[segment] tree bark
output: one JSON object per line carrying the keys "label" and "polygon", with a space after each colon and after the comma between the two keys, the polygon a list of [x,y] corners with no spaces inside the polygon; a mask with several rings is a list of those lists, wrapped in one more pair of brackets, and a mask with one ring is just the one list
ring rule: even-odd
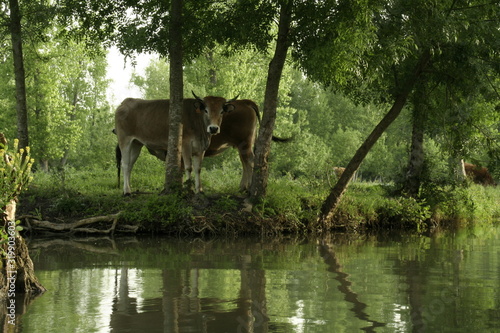
{"label": "tree bark", "polygon": [[7,242],[1,246],[6,255],[2,255],[0,273],[0,300],[8,300],[8,304],[15,304],[15,296],[18,294],[29,294],[33,297],[46,291],[35,276],[33,263],[29,255],[28,249],[24,240],[15,229],[16,225],[15,223],[16,201],[12,199],[8,205],[2,209],[2,222],[3,228],[8,237]]}
{"label": "tree bark", "polygon": [[17,119],[17,129],[20,148],[29,146],[28,123],[27,111],[26,94],[25,75],[23,55],[21,24],[21,15],[18,0],[9,0],[10,12],[10,30],[12,46],[15,80],[16,99]]}
{"label": "tree bark", "polygon": [[424,142],[425,114],[425,110],[423,104],[416,99],[414,103],[413,118],[411,147],[410,156],[407,169],[403,191],[405,194],[411,197],[417,197],[420,189],[424,159],[424,150],[423,146]]}
{"label": "tree bark", "polygon": [[292,12],[292,0],[281,5],[280,13],[277,42],[274,56],[269,65],[265,94],[263,114],[258,136],[255,147],[255,153],[254,170],[249,191],[249,198],[251,203],[259,202],[266,194],[269,172],[268,163],[268,159],[276,117],[277,103],[280,81],[289,46],[289,34]]}
{"label": "tree bark", "polygon": [[183,92],[183,70],[182,65],[183,61],[182,42],[182,12],[183,0],[172,0],[171,5],[171,18],[169,30],[170,40],[169,48],[170,62],[170,92],[169,129],[168,150],[166,160],[166,173],[164,193],[174,193],[179,192],[182,187],[181,153],[182,135],[182,114]]}
{"label": "tree bark", "polygon": [[336,209],[351,179],[370,150],[384,132],[389,126],[399,115],[423,70],[425,69],[431,58],[429,50],[423,52],[411,75],[407,78],[388,113],[384,117],[374,129],[357,151],[346,167],[344,171],[336,184],[332,189],[322,206],[317,220],[318,226],[326,227],[331,220]]}

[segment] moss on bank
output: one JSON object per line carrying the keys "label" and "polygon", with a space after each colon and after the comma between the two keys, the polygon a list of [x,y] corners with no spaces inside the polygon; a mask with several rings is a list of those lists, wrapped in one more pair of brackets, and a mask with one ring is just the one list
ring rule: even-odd
{"label": "moss on bank", "polygon": [[459,222],[463,224],[473,222],[489,223],[500,220],[500,189],[493,187],[485,187],[473,185],[466,187],[437,186],[429,189],[419,201],[412,198],[392,196],[392,186],[375,183],[354,183],[350,185],[330,225],[319,228],[315,223],[317,214],[328,193],[328,188],[319,182],[303,181],[286,177],[273,178],[269,182],[268,195],[263,202],[255,206],[252,212],[243,211],[245,195],[235,192],[237,181],[223,182],[221,178],[238,179],[240,175],[223,175],[223,170],[215,170],[204,173],[206,195],[176,197],[171,195],[158,195],[161,189],[155,186],[162,183],[161,178],[135,179],[141,191],[124,198],[117,187],[114,171],[84,171],[66,170],[64,174],[37,174],[30,188],[21,198],[20,215],[29,215],[52,222],[65,223],[88,217],[120,213],[118,223],[139,225],[138,233],[164,233],[184,235],[205,234],[224,234],[228,235],[304,233],[335,230],[360,231],[378,229],[402,229],[422,232],[436,226],[450,226]]}

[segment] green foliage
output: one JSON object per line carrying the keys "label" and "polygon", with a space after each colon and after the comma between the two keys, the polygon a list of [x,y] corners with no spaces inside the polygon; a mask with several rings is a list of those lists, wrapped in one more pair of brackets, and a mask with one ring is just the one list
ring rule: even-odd
{"label": "green foliage", "polygon": [[494,223],[500,219],[500,188],[492,186],[486,186],[471,184],[468,189],[471,197],[474,203],[473,221],[480,221],[483,223]]}
{"label": "green foliage", "polygon": [[138,221],[146,229],[157,231],[172,223],[185,224],[192,219],[192,207],[187,204],[185,200],[175,195],[170,194],[168,195],[154,195],[150,196],[144,200],[134,200],[129,202],[120,217],[128,221]]}
{"label": "green foliage", "polygon": [[[30,151],[29,147],[22,149],[18,149],[18,139],[14,140],[12,151],[9,151],[8,145],[1,142],[6,138],[0,133],[0,164],[0,216],[3,216],[5,207],[13,200],[17,200],[22,191],[26,191],[28,184],[32,181],[31,170],[34,160],[30,158]],[[7,243],[9,234],[16,233],[22,230],[18,220],[13,231],[6,224],[1,227],[0,232],[0,245]],[[0,250],[2,256],[6,254],[3,245]]]}
{"label": "green foliage", "polygon": [[163,99],[167,98],[169,90],[170,92],[169,77],[169,65],[166,60],[161,58],[157,60],[152,60],[145,69],[145,76],[143,77],[134,72],[132,75],[131,82],[141,90],[144,99]]}
{"label": "green foliage", "polygon": [[294,180],[288,176],[282,177],[274,177],[270,178],[267,196],[255,209],[264,216],[273,217],[282,217],[287,221],[294,223],[298,225],[303,222],[307,223],[314,220],[316,214],[316,210],[319,206],[324,194],[324,188],[320,188],[315,184],[308,183],[299,179]]}
{"label": "green foliage", "polygon": [[229,195],[224,195],[226,196],[222,196],[215,201],[214,204],[214,209],[219,212],[225,213],[226,212],[232,212],[237,210],[239,205],[239,204],[233,197]]}
{"label": "green foliage", "polygon": [[421,192],[420,196],[426,200],[433,208],[433,218],[437,221],[447,220],[454,221],[467,220],[471,218],[474,210],[474,203],[467,188],[435,183],[426,183]]}
{"label": "green foliage", "polygon": [[327,145],[318,137],[308,132],[304,132],[293,136],[293,141],[290,143],[277,143],[273,145],[273,152],[270,161],[272,169],[276,173],[285,175],[287,174],[293,177],[305,177],[313,181],[324,183],[327,175],[327,170],[331,167],[330,163],[331,151]]}
{"label": "green foliage", "polygon": [[[297,220],[317,209],[316,194],[309,200],[310,185],[327,192],[325,176],[333,166],[345,166],[366,136],[379,121],[424,49],[432,53],[431,67],[422,74],[425,105],[430,110],[426,130],[427,157],[422,194],[436,216],[487,216],[491,211],[479,206],[468,189],[456,190],[447,158],[465,157],[489,166],[499,176],[498,147],[498,91],[499,7],[492,3],[412,0],[398,0],[389,2],[343,1],[295,2],[290,39],[293,57],[307,76],[288,63],[282,74],[275,134],[295,138],[290,144],[273,144],[270,157],[273,179],[267,199],[261,209],[265,216],[283,213]],[[101,1],[64,0],[55,5],[34,1],[23,1],[25,31],[30,32],[29,45],[25,52],[30,129],[34,154],[43,166],[56,166],[57,172],[38,176],[51,178],[51,209],[72,215],[89,213],[94,206],[97,212],[124,208],[112,188],[115,184],[113,119],[104,95],[107,86],[101,41],[114,40],[127,55],[137,51],[154,51],[166,57],[168,48],[169,2],[154,1],[133,3],[125,0]],[[182,32],[185,45],[185,96],[189,97],[194,89],[198,95],[219,95],[231,98],[238,94],[262,104],[277,15],[281,1],[243,1],[234,2],[184,1],[184,14],[187,19]],[[403,114],[374,147],[359,169],[363,178],[394,181],[406,163],[411,121],[409,113]],[[386,202],[381,193],[363,194],[370,191],[352,185],[353,194],[343,204],[351,216],[364,215],[371,221],[381,212],[390,220],[397,216],[417,227],[427,212],[410,200]],[[205,161],[203,178],[206,190],[224,194],[215,205],[230,210],[241,173],[241,166],[235,150]],[[15,127],[12,69],[9,47],[1,46],[0,51],[4,60],[0,65],[0,73],[4,78],[0,92],[0,128],[13,136]],[[147,98],[164,98],[169,91],[168,68],[164,59],[151,62],[144,77],[134,75],[133,80]],[[163,185],[164,165],[144,152],[135,167],[132,180],[135,188],[157,194]],[[165,204],[176,211],[173,203],[152,200],[148,205],[154,212],[147,220],[159,216],[169,221],[167,212],[152,206]],[[339,92],[365,104],[359,105],[342,96]],[[489,194],[474,193],[489,202]],[[172,216],[186,216],[179,211]],[[316,207],[307,212],[303,207]],[[94,45],[90,52],[85,48]]]}
{"label": "green foliage", "polygon": [[4,208],[9,202],[17,197],[28,185],[32,179],[31,174],[31,168],[34,162],[34,160],[30,158],[30,151],[29,147],[18,149],[18,141],[16,138],[13,145],[12,152],[10,152],[8,147],[0,143],[0,208]]}
{"label": "green foliage", "polygon": [[427,223],[431,215],[429,206],[424,202],[419,202],[413,198],[407,198],[401,197],[396,199],[387,200],[384,206],[380,207],[377,212],[378,213],[379,225],[385,228],[390,229],[394,228],[399,229],[403,229],[414,230],[421,233],[427,229]]}

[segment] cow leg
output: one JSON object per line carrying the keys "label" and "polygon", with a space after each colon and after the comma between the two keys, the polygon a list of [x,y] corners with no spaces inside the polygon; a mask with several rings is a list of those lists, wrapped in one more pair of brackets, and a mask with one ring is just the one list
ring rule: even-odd
{"label": "cow leg", "polygon": [[254,163],[254,154],[252,149],[248,145],[244,145],[239,147],[238,152],[239,150],[239,156],[242,164],[243,170],[242,178],[240,184],[240,190],[243,191],[248,190],[250,186],[252,178]]}
{"label": "cow leg", "polygon": [[194,172],[195,180],[195,193],[203,192],[200,175],[201,173],[201,169],[202,161],[204,156],[204,152],[201,152],[201,153],[193,155],[192,159]]}
{"label": "cow leg", "polygon": [[122,151],[122,160],[121,164],[123,172],[124,181],[123,190],[123,195],[128,195],[131,193],[130,184],[130,177],[132,169],[140,153],[141,149],[143,145],[139,141],[133,140],[123,147],[119,146]]}
{"label": "cow leg", "polygon": [[182,161],[184,165],[184,168],[186,177],[186,181],[188,181],[191,179],[192,163],[192,150],[190,142],[186,143],[185,141],[182,146]]}

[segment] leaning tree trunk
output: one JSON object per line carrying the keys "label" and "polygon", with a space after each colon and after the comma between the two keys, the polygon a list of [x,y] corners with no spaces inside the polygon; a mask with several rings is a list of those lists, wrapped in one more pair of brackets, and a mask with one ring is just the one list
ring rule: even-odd
{"label": "leaning tree trunk", "polygon": [[282,5],[280,13],[277,42],[274,56],[270,63],[268,73],[265,93],[264,108],[263,115],[255,148],[255,153],[254,170],[251,185],[249,191],[249,196],[250,202],[254,203],[259,201],[265,196],[266,192],[269,173],[268,163],[268,159],[276,117],[277,103],[280,81],[288,50],[289,44],[289,34],[291,18],[292,0],[287,3]]}
{"label": "leaning tree trunk", "polygon": [[19,142],[19,146],[24,147],[30,146],[29,144],[27,110],[26,95],[25,74],[23,56],[21,25],[21,17],[18,0],[9,0],[10,12],[10,30],[12,45],[15,81],[17,118],[17,129]]}
{"label": "leaning tree trunk", "polygon": [[407,195],[414,198],[418,196],[421,183],[424,160],[424,150],[423,143],[424,145],[425,109],[422,102],[420,102],[420,97],[416,98],[414,104],[413,117],[412,132],[410,156],[407,169],[403,191]]}
{"label": "leaning tree trunk", "polygon": [[174,193],[179,192],[182,186],[181,155],[182,131],[183,78],[182,57],[182,10],[183,0],[172,0],[171,5],[171,20],[169,29],[170,41],[169,47],[170,65],[170,99],[168,151],[166,159],[166,173],[164,193]]}
{"label": "leaning tree trunk", "polygon": [[318,226],[327,227],[327,225],[332,219],[334,212],[347,188],[349,182],[370,150],[384,132],[394,120],[398,117],[417,81],[422,72],[425,68],[430,60],[431,56],[429,51],[425,51],[421,56],[411,76],[407,79],[406,83],[402,86],[401,92],[397,95],[394,103],[389,111],[379,123],[360,147],[346,167],[338,181],[323,204],[317,221]]}

